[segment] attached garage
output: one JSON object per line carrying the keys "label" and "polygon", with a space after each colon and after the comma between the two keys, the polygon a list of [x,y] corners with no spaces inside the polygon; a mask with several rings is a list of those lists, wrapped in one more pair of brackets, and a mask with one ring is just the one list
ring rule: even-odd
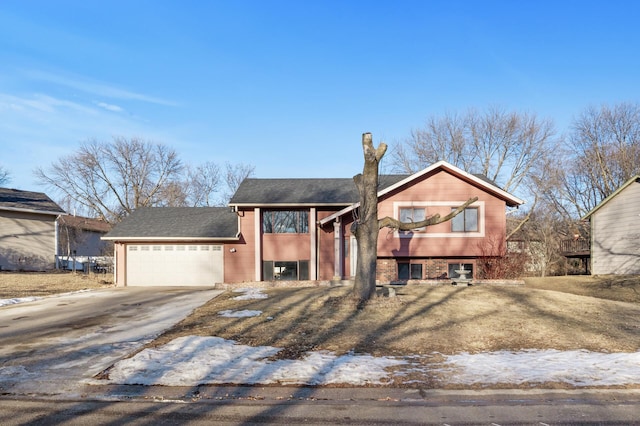
{"label": "attached garage", "polygon": [[177,207],[139,208],[113,228],[103,239],[113,241],[115,253],[115,281],[117,286],[210,286],[225,282],[225,244],[239,242],[238,215],[227,208],[205,207],[181,208]]}
{"label": "attached garage", "polygon": [[126,281],[128,286],[208,286],[224,282],[224,254],[222,245],[204,244],[146,244],[140,245],[132,244],[127,246],[126,255]]}

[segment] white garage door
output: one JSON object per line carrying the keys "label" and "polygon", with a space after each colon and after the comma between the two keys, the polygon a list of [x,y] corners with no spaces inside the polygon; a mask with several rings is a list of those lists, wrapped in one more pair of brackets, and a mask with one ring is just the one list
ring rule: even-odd
{"label": "white garage door", "polygon": [[224,263],[222,245],[180,245],[160,244],[158,245],[127,245],[127,252],[126,271],[127,277],[126,281],[128,286],[207,286],[224,282]]}

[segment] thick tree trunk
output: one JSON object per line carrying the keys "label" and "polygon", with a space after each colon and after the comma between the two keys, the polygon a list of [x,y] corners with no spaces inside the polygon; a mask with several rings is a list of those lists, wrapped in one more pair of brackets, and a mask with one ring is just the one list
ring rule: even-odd
{"label": "thick tree trunk", "polygon": [[377,242],[379,232],[377,200],[379,163],[387,149],[386,144],[381,143],[377,149],[373,147],[372,137],[371,133],[363,133],[362,138],[364,161],[363,173],[355,176],[354,180],[360,195],[360,205],[357,218],[352,225],[352,230],[357,240],[357,256],[356,274],[354,286],[354,297],[361,302],[366,302],[375,294],[376,282]]}
{"label": "thick tree trunk", "polygon": [[402,230],[409,230],[441,223],[451,219],[477,200],[477,197],[472,198],[449,214],[443,217],[436,215],[419,222],[403,223],[391,217],[386,217],[380,220],[378,218],[378,181],[379,163],[387,150],[387,145],[381,142],[377,149],[373,145],[371,133],[363,133],[362,140],[364,159],[363,173],[355,176],[354,180],[359,193],[360,203],[356,219],[352,225],[352,231],[357,241],[357,256],[356,273],[354,287],[354,296],[360,304],[366,303],[375,294],[377,270],[377,245],[379,230],[385,227]]}

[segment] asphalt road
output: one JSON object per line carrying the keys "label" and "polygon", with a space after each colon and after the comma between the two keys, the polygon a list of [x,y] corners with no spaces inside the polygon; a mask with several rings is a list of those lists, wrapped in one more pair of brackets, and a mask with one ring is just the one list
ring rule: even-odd
{"label": "asphalt road", "polygon": [[9,426],[28,425],[169,425],[256,425],[263,424],[314,425],[346,424],[351,425],[581,425],[629,425],[640,424],[640,391],[510,391],[427,391],[395,389],[360,389],[225,387],[201,387],[194,389],[141,387],[133,392],[130,388],[128,398],[121,394],[117,399],[108,399],[124,389],[102,389],[103,399],[92,399],[91,394],[76,400],[50,400],[0,397],[0,424]]}
{"label": "asphalt road", "polygon": [[83,386],[83,382],[104,370],[118,360],[135,351],[149,341],[187,316],[196,308],[222,292],[209,288],[116,288],[49,297],[32,302],[0,307],[0,392],[7,394],[22,394],[48,396],[56,395],[75,396]]}

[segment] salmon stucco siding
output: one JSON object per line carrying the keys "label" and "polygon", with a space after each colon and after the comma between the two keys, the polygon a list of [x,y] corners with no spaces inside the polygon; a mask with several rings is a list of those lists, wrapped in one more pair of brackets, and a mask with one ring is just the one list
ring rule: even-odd
{"label": "salmon stucco siding", "polygon": [[227,243],[225,246],[226,255],[225,260],[225,282],[236,282],[238,283],[255,281],[256,273],[256,255],[256,235],[259,235],[256,231],[256,216],[257,212],[252,209],[248,209],[237,212],[241,230],[238,242]]}
{"label": "salmon stucco siding", "polygon": [[378,252],[380,257],[476,257],[485,254],[490,247],[501,246],[495,242],[504,241],[506,237],[505,202],[446,172],[442,171],[432,176],[423,178],[411,186],[394,192],[379,203],[379,217],[389,216],[400,220],[400,209],[422,209],[426,218],[437,214],[443,217],[472,197],[478,197],[478,201],[469,207],[477,211],[478,222],[477,229],[453,233],[451,221],[431,226],[420,230],[405,232],[391,232],[387,229],[381,230],[378,241]]}
{"label": "salmon stucco siding", "polygon": [[588,215],[591,222],[591,274],[640,274],[640,177],[635,177],[604,201]]}

